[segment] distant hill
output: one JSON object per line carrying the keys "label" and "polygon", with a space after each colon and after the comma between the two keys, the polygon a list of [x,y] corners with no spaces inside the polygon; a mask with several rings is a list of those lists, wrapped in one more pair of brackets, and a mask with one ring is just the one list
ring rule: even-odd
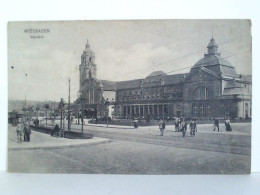
{"label": "distant hill", "polygon": [[[15,111],[13,110],[17,111],[21,111],[25,105],[25,101],[23,100],[9,100],[8,103],[8,112]],[[32,107],[30,106],[36,107],[38,105],[40,108],[40,110],[45,110],[44,107],[45,101],[32,101],[28,100],[27,102],[26,100],[26,107]],[[48,101],[47,104],[48,102],[50,106],[53,110],[54,104],[54,102]],[[58,105],[58,102],[55,102],[55,107],[59,106]]]}

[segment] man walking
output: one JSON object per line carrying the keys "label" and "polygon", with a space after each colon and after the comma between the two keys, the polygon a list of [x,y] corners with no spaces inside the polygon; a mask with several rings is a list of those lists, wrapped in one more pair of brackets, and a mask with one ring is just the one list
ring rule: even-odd
{"label": "man walking", "polygon": [[23,123],[18,123],[17,130],[16,128],[17,136],[18,143],[22,143],[22,137],[23,133],[24,125]]}
{"label": "man walking", "polygon": [[164,131],[165,127],[165,122],[161,119],[159,123],[159,128],[161,133],[160,136],[163,136]]}
{"label": "man walking", "polygon": [[190,135],[193,136],[195,135],[195,132],[197,132],[197,126],[196,122],[192,119],[191,123],[190,124]]}
{"label": "man walking", "polygon": [[24,141],[26,141],[30,142],[30,136],[31,132],[28,122],[24,125]]}
{"label": "man walking", "polygon": [[219,120],[218,119],[214,119],[214,127],[213,131],[217,130],[216,129],[217,127],[219,133]]}

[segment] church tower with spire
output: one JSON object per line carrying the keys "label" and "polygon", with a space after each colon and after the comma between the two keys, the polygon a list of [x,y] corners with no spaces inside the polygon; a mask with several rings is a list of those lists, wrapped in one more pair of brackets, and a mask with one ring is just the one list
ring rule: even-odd
{"label": "church tower with spire", "polygon": [[85,46],[85,50],[83,52],[81,56],[81,64],[79,65],[80,77],[80,87],[82,83],[84,80],[92,78],[96,78],[96,72],[97,70],[95,62],[95,54],[90,47],[88,40]]}

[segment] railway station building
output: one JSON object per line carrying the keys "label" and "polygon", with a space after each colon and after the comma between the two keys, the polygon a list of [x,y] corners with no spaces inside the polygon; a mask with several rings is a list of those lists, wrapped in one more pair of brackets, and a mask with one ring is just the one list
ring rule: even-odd
{"label": "railway station building", "polygon": [[109,81],[96,78],[97,65],[95,63],[95,55],[87,42],[86,47],[81,56],[81,64],[79,65],[80,77],[80,93],[79,98],[84,105],[85,112],[93,117],[101,117],[106,115],[116,118],[149,117],[153,118],[164,117],[189,117],[201,119],[206,118],[251,118],[252,76],[248,75],[238,74],[235,69],[226,59],[222,57],[215,39],[212,37],[207,46],[207,53],[196,63],[192,67],[188,73],[169,75],[160,70],[151,73],[146,78],[124,81]]}

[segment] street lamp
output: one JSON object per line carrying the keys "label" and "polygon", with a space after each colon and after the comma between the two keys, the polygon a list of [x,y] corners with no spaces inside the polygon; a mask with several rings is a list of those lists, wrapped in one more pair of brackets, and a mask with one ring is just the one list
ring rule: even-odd
{"label": "street lamp", "polygon": [[[59,103],[58,108],[60,109],[60,113],[61,117],[60,124],[61,129],[62,129],[62,125],[63,115],[64,107],[65,103],[63,98],[62,97]],[[63,127],[64,129],[64,126]]]}
{"label": "street lamp", "polygon": [[47,110],[50,109],[50,105],[49,104],[45,102],[45,106],[44,104],[46,115],[46,127],[47,125]]}
{"label": "street lamp", "polygon": [[110,103],[107,97],[107,100],[105,102],[105,107],[106,111],[105,109],[106,121],[108,127],[108,122],[109,108]]}
{"label": "street lamp", "polygon": [[78,97],[77,101],[80,105],[81,103],[81,133],[83,133],[83,126],[84,124],[83,125],[84,120],[83,116],[84,117],[83,113],[84,111],[84,107],[86,96],[86,91],[78,91]]}

